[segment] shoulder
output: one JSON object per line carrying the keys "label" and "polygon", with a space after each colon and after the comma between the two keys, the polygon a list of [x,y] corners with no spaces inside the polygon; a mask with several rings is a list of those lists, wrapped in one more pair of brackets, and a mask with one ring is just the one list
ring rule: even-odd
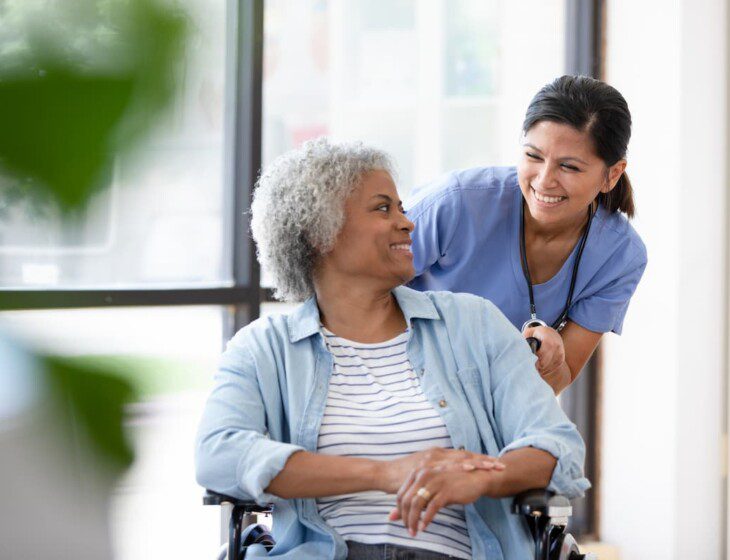
{"label": "shoulder", "polygon": [[291,345],[288,327],[289,318],[294,313],[285,313],[281,314],[273,314],[258,318],[242,328],[229,340],[224,354],[240,359],[258,362],[265,357],[269,358],[278,355],[282,355],[286,352],[286,348]]}
{"label": "shoulder", "polygon": [[428,184],[415,188],[406,204],[409,213],[415,218],[426,211],[435,207],[451,205],[465,200],[478,202],[482,201],[486,202],[490,199],[514,195],[515,189],[519,189],[517,178],[516,167],[477,167],[461,170],[453,171]]}
{"label": "shoulder", "polygon": [[648,258],[646,246],[638,233],[628,220],[626,216],[619,212],[609,214],[601,205],[595,216],[596,221],[595,228],[596,244],[601,252],[610,252],[614,259],[618,259],[628,267],[634,267],[645,266]]}
{"label": "shoulder", "polygon": [[431,300],[440,317],[448,323],[459,324],[461,328],[471,324],[483,324],[485,320],[489,323],[503,315],[491,301],[480,296],[469,293],[461,293],[446,291],[427,291],[419,293]]}

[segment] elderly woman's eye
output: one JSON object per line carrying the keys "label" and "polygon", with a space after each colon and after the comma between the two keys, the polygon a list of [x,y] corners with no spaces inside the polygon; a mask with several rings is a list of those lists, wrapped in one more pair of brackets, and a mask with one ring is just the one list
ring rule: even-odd
{"label": "elderly woman's eye", "polygon": [[383,204],[379,206],[378,205],[377,210],[382,211],[388,212],[389,210],[389,204]]}

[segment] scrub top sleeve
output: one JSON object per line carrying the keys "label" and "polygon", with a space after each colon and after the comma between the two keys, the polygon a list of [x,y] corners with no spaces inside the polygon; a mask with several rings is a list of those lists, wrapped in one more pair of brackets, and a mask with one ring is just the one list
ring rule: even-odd
{"label": "scrub top sleeve", "polygon": [[579,299],[571,308],[568,317],[573,322],[593,332],[604,333],[611,331],[620,334],[629,303],[644,272],[647,262],[646,253],[642,251],[631,263],[622,274],[595,293],[587,297]]}
{"label": "scrub top sleeve", "polygon": [[461,214],[462,196],[456,177],[452,175],[440,186],[429,189],[428,193],[415,201],[409,201],[406,206],[407,217],[416,225],[412,234],[415,275],[420,276],[443,257],[446,253],[455,235]]}

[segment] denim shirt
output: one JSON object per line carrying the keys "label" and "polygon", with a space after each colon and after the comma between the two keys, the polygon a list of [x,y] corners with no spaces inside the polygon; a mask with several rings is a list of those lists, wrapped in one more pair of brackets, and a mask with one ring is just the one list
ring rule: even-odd
{"label": "denim shirt", "polygon": [[[229,341],[201,421],[196,448],[197,481],[201,486],[229,495],[274,504],[273,531],[277,544],[268,557],[284,559],[344,559],[348,555],[345,541],[319,516],[314,499],[280,499],[264,491],[281,470],[292,453],[301,450],[316,452],[318,434],[326,402],[333,359],[324,344],[316,301],[312,297],[290,314],[261,318],[242,329]],[[534,366],[535,359],[521,335],[493,304],[474,295],[445,292],[419,292],[400,286],[393,292],[411,330],[406,350],[427,399],[441,415],[455,447],[495,456],[528,446],[548,452],[558,460],[548,488],[569,497],[581,496],[590,484],[583,475],[585,446],[578,432],[561,409],[549,386],[541,379]],[[510,512],[511,499],[481,498],[464,508],[474,558],[521,560],[532,556],[532,539],[523,520]],[[263,547],[255,546],[247,552],[247,558],[267,557]]]}

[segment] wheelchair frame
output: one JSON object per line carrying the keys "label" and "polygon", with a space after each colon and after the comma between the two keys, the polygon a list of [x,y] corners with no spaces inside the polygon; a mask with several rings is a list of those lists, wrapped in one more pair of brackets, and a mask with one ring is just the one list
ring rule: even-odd
{"label": "wheelchair frame", "polygon": [[[595,556],[580,554],[572,536],[565,532],[569,518],[572,514],[572,507],[568,499],[543,489],[525,491],[513,498],[512,513],[524,516],[535,543],[535,560],[589,560]],[[214,492],[206,489],[203,499],[203,505],[231,505],[232,509],[229,523],[228,560],[242,560],[240,554],[243,546],[254,544],[263,544],[269,551],[275,542],[267,532],[255,532],[256,515],[260,513],[269,514],[273,511],[271,506],[260,506],[254,502],[235,498]],[[244,538],[244,526],[255,530]]]}

